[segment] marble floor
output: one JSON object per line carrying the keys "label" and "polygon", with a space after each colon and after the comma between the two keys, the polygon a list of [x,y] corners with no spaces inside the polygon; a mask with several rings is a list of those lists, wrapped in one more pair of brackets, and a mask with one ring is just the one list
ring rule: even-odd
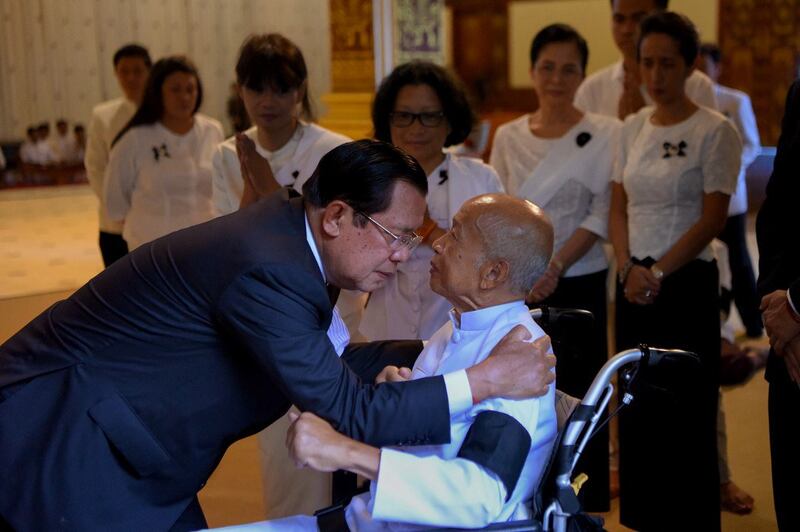
{"label": "marble floor", "polygon": [[[64,298],[101,270],[102,264],[96,244],[96,200],[87,186],[74,185],[63,187],[0,191],[0,342],[4,341],[31,319],[54,302]],[[727,414],[729,438],[729,454],[734,480],[755,497],[755,511],[746,517],[722,512],[723,531],[729,532],[764,532],[776,530],[772,500],[766,410],[767,388],[762,373],[758,373],[744,385],[723,390],[723,400]],[[199,496],[211,527],[260,520],[264,509],[259,477],[258,450],[255,438],[248,438],[232,446],[216,471]],[[613,532],[627,530],[619,524],[616,498],[607,516],[607,529]],[[674,510],[680,512],[681,493],[675,493]]]}

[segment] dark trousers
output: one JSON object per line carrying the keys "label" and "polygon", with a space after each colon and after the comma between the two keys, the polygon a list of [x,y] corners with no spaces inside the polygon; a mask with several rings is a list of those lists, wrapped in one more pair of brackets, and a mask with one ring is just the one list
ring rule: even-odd
{"label": "dark trousers", "polygon": [[[579,398],[584,396],[599,371],[608,359],[607,344],[607,304],[606,291],[607,269],[603,271],[585,275],[560,279],[557,289],[543,304],[554,307],[575,308],[591,311],[594,316],[594,322],[586,325],[566,322],[557,330],[547,331],[552,339],[554,352],[557,358],[557,389]],[[575,468],[576,473],[586,473],[589,479],[579,493],[583,509],[590,512],[607,512],[610,507],[609,482],[609,434],[606,426],[590,440]]]}
{"label": "dark trousers", "polygon": [[109,266],[114,262],[127,254],[129,250],[126,242],[120,234],[109,233],[100,231],[99,236],[99,246],[105,267]]}
{"label": "dark trousers", "polygon": [[773,378],[770,383],[768,404],[773,493],[778,527],[781,532],[800,531],[800,513],[796,507],[798,489],[797,484],[800,473],[800,387],[788,379]]}
{"label": "dark trousers", "polygon": [[617,350],[632,348],[643,342],[655,347],[684,349],[700,355],[701,364],[675,363],[644,371],[644,380],[635,392],[634,401],[620,413],[620,521],[626,526],[639,530],[692,530],[711,532],[720,531],[720,510],[716,431],[720,348],[718,301],[718,274],[715,262],[694,260],[664,279],[659,295],[651,305],[635,305],[626,300],[619,285],[617,291]]}
{"label": "dark trousers", "polygon": [[729,264],[732,280],[732,291],[735,304],[746,330],[746,334],[751,337],[760,337],[763,329],[759,307],[760,301],[756,289],[756,282],[751,259],[746,244],[746,230],[747,214],[743,214],[728,217],[725,227],[719,237],[726,245],[728,249]]}

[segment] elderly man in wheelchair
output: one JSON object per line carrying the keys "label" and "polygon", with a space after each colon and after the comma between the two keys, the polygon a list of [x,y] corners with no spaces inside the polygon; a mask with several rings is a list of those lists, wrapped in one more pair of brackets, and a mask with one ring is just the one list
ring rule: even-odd
{"label": "elderly man in wheelchair", "polygon": [[[299,415],[286,434],[289,452],[296,465],[324,471],[348,470],[372,480],[370,491],[354,497],[346,508],[329,510],[318,516],[298,516],[234,527],[243,530],[400,530],[442,526],[476,528],[495,522],[531,518],[531,500],[550,455],[556,435],[555,389],[552,383],[546,396],[523,400],[492,399],[477,404],[451,420],[451,442],[445,445],[415,446],[413,440],[401,448],[374,448],[337,433],[327,422],[308,412]],[[533,204],[504,194],[481,195],[467,202],[455,216],[452,229],[432,245],[436,252],[431,265],[431,287],[453,304],[450,320],[430,339],[412,369],[387,367],[378,379],[396,381],[441,374],[476,364],[488,356],[495,344],[514,327],[529,332],[534,341],[545,334],[533,320],[524,301],[530,287],[545,270],[553,250],[553,229],[545,214]],[[384,422],[403,423],[401,418]]]}

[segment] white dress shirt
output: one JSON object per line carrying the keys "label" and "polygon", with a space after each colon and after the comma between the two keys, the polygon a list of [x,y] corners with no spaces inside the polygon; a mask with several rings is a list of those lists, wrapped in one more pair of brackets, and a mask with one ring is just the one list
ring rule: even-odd
{"label": "white dress shirt", "polygon": [[[681,123],[669,126],[655,126],[650,121],[654,108],[646,107],[624,121],[621,146],[613,181],[623,184],[627,197],[628,235],[631,256],[643,259],[649,256],[658,260],[698,221],[702,213],[704,194],[719,192],[730,195],[735,191],[741,158],[741,141],[732,123],[718,112],[702,107]],[[710,244],[697,257],[709,261],[714,259]]]}
{"label": "white dress shirt", "polygon": [[[371,293],[368,304],[364,310],[359,330],[368,340],[417,339],[428,340],[447,320],[448,312],[452,305],[445,299],[430,289],[430,261],[434,252],[429,242],[417,247],[409,260],[398,265],[396,274],[389,279],[383,287]],[[494,169],[477,159],[448,154],[443,162],[428,175],[428,186],[427,205],[431,217],[441,229],[448,230],[452,224],[452,219],[463,203],[475,196],[486,193],[502,192],[503,188]]]}
{"label": "white dress shirt", "polygon": [[[618,117],[619,100],[623,92],[624,82],[624,74],[623,61],[619,61],[592,74],[585,79],[577,90],[574,102],[575,106],[586,112],[591,112],[608,116]],[[713,109],[717,108],[714,85],[708,76],[695,69],[686,81],[685,89],[688,96],[698,105]],[[653,105],[652,100],[643,85],[640,90],[646,105]]]}
{"label": "white dress shirt", "polygon": [[490,160],[509,193],[529,200],[541,207],[549,216],[554,228],[554,251],[560,250],[579,227],[585,229],[601,237],[590,249],[564,272],[565,277],[590,274],[606,269],[608,264],[601,240],[607,238],[608,213],[610,200],[610,182],[620,138],[621,122],[614,118],[586,112],[582,119],[559,139],[547,139],[535,136],[529,128],[529,113],[500,126],[495,135]]}
{"label": "white dress shirt", "polygon": [[[546,395],[540,398],[521,400],[489,399],[451,417],[451,442],[443,445],[382,448],[377,481],[371,483],[371,491],[354,497],[346,510],[347,523],[351,531],[418,530],[433,526],[476,528],[492,523],[530,518],[530,502],[548,461],[556,435],[555,385],[551,384]],[[524,325],[535,339],[545,334],[532,319],[523,300],[463,313],[459,320],[455,313],[450,313],[450,320],[429,341],[415,364],[411,379],[442,374],[472,366],[484,360],[502,337],[518,324]],[[520,423],[531,435],[531,446],[515,489],[508,499],[505,486],[495,474],[474,462],[456,456],[477,414],[487,410],[505,413]],[[309,516],[293,516],[283,519],[226,528],[230,531],[263,531],[316,530],[316,518]]]}
{"label": "white dress shirt", "polygon": [[211,160],[214,149],[223,139],[221,123],[198,113],[194,115],[194,124],[190,131],[182,135],[172,132],[159,122],[135,127],[126,132],[113,148],[106,171],[104,197],[106,206],[112,219],[124,222],[123,236],[131,250],[174,231],[210,220],[213,216],[211,201],[212,186],[211,177]]}
{"label": "white dress shirt", "polygon": [[74,162],[76,157],[78,147],[74,136],[68,131],[65,135],[61,135],[57,132],[51,138],[50,144],[56,158],[59,163],[66,164]]}
{"label": "white dress shirt", "polygon": [[138,105],[125,98],[118,98],[100,104],[94,107],[89,125],[84,160],[88,181],[93,191],[100,201],[98,211],[99,227],[101,231],[114,234],[122,234],[122,223],[112,220],[109,216],[105,206],[103,197],[105,172],[111,149],[111,143],[116,136],[135,114]]}
{"label": "white dress shirt", "polygon": [[742,139],[742,151],[741,166],[738,178],[736,190],[731,198],[728,214],[732,216],[747,213],[748,203],[746,181],[746,169],[753,163],[760,153],[761,149],[760,138],[756,119],[749,96],[744,92],[717,84],[715,86],[718,110],[733,122]]}

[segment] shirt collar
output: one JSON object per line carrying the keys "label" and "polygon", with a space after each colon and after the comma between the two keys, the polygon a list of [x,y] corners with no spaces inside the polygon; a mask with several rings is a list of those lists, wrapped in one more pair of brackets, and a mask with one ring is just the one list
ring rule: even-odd
{"label": "shirt collar", "polygon": [[454,309],[450,309],[449,317],[453,326],[454,330],[469,331],[479,331],[488,329],[496,320],[499,316],[512,309],[526,307],[523,299],[462,313],[459,319]]}
{"label": "shirt collar", "polygon": [[312,253],[316,261],[322,275],[324,281],[327,283],[326,275],[325,274],[320,255],[310,227],[310,224],[308,219],[307,212],[304,212],[305,229],[307,242]]}

